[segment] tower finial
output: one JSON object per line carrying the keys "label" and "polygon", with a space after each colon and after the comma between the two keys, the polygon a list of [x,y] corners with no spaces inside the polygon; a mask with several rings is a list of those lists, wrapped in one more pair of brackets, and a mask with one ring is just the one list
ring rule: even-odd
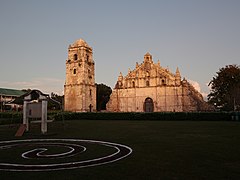
{"label": "tower finial", "polygon": [[139,66],[138,62],[136,62],[136,68],[140,67]]}
{"label": "tower finial", "polygon": [[158,65],[160,68],[160,60],[158,60]]}
{"label": "tower finial", "polygon": [[180,72],[178,66],[176,70],[175,81],[177,86],[179,86],[181,83],[181,77]]}
{"label": "tower finial", "polygon": [[180,72],[178,67],[177,66],[176,72],[176,76],[180,76]]}

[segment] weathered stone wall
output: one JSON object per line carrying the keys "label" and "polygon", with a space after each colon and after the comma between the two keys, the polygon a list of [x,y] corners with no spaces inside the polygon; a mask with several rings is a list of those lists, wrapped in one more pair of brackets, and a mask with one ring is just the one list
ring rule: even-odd
{"label": "weathered stone wall", "polygon": [[145,101],[148,99],[152,100],[153,108],[154,112],[170,112],[193,111],[198,111],[203,110],[203,104],[205,103],[200,93],[195,90],[193,86],[188,83],[185,79],[181,81],[181,76],[179,71],[177,67],[175,75],[168,70],[160,66],[160,62],[154,64],[152,60],[152,56],[148,53],[144,56],[144,62],[141,64],[136,63],[136,67],[132,72],[130,69],[128,73],[125,77],[120,73],[118,80],[107,105],[107,110],[115,112],[143,112],[147,110],[143,109],[147,102]]}
{"label": "weathered stone wall", "polygon": [[154,112],[168,111],[172,111],[181,112],[183,107],[182,106],[182,88],[180,87],[175,88],[173,87],[151,87],[147,88],[142,88],[120,89],[114,89],[109,102],[107,105],[107,110],[110,111],[131,112],[144,112],[144,103],[146,99],[146,98],[150,98],[153,100],[154,106]]}
{"label": "weathered stone wall", "polygon": [[81,112],[92,111],[96,111],[96,96],[95,75],[95,71],[93,58],[92,53],[92,48],[88,46],[88,45],[84,40],[80,39],[73,44],[69,46],[68,51],[68,58],[66,61],[66,81],[64,87],[64,107],[65,111],[72,111]]}

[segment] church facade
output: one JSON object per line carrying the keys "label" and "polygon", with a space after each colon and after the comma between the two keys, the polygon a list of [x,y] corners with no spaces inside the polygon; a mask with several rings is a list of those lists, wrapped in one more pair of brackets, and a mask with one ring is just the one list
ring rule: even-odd
{"label": "church facade", "polygon": [[128,74],[124,76],[120,73],[116,84],[110,97],[110,99],[107,105],[107,110],[111,112],[180,112],[203,111],[206,109],[206,103],[203,99],[202,95],[185,79],[181,79],[181,75],[179,69],[177,68],[175,73],[170,72],[167,68],[161,67],[160,62],[154,63],[151,54],[146,53],[144,57],[143,63],[140,64],[136,63],[136,68],[133,70],[129,70]]}
{"label": "church facade", "polygon": [[68,50],[68,58],[66,61],[66,79],[64,87],[64,110],[74,112],[89,112],[96,111],[96,97],[95,74],[95,64],[93,58],[93,49],[82,39],[76,41],[71,45],[69,45]]}

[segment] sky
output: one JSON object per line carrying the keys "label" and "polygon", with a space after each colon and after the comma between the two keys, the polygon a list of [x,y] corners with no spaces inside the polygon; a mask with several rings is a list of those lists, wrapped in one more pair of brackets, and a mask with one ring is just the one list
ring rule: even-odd
{"label": "sky", "polygon": [[93,55],[95,63],[95,83],[103,83],[113,88],[121,71],[125,77],[129,69],[134,70],[136,62],[141,63],[145,54],[149,52],[153,57],[154,62],[160,61],[162,67],[167,68],[174,74],[178,66],[182,77],[188,79],[205,97],[209,92],[208,84],[219,69],[231,64],[239,64],[240,60],[240,0],[120,0],[24,0],[0,0],[0,87],[4,88],[25,89],[39,89],[43,92],[62,94],[65,80],[65,62],[67,58],[68,46],[80,38],[85,40],[93,49]]}

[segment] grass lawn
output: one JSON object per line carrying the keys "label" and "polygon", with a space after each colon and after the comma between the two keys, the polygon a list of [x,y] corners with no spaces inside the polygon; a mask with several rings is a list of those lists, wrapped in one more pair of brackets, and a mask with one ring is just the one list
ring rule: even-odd
{"label": "grass lawn", "polygon": [[[14,125],[4,125],[0,126],[0,140],[3,141],[16,139],[63,138],[96,140],[117,143],[129,146],[133,149],[133,153],[126,158],[113,163],[99,166],[68,170],[39,172],[14,172],[0,171],[0,180],[11,179],[101,179],[108,180],[145,179],[226,179],[240,179],[240,122],[184,121],[126,121],[82,120],[80,121],[65,121],[64,125],[60,122],[54,122],[49,124],[47,135],[40,135],[40,127],[37,125],[32,125],[29,133],[25,133],[23,137],[19,138],[14,137],[17,127]],[[6,155],[0,151],[0,160],[6,158],[15,158],[15,153]],[[100,154],[105,152],[95,152]],[[18,156],[19,161],[23,161]]]}

